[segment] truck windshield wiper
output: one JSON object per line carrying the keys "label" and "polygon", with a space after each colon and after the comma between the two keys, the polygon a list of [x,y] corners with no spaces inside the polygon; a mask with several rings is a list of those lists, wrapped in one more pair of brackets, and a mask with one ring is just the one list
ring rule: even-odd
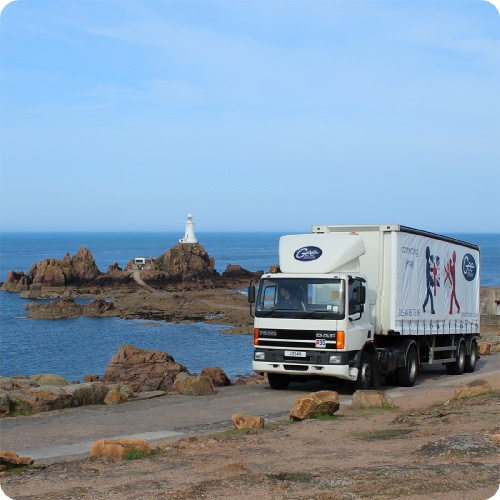
{"label": "truck windshield wiper", "polygon": [[269,316],[276,312],[281,313],[286,312],[291,310],[289,309],[276,308],[268,311],[258,311],[265,317]]}
{"label": "truck windshield wiper", "polygon": [[327,313],[322,311],[312,311],[302,316],[302,319],[304,319],[312,317],[316,315],[318,315],[317,318],[324,318]]}

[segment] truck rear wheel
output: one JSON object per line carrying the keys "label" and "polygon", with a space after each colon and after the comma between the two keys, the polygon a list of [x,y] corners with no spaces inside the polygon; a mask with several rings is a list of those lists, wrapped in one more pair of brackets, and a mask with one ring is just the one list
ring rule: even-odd
{"label": "truck rear wheel", "polygon": [[268,380],[269,384],[273,389],[278,390],[284,390],[289,386],[291,379],[290,375],[279,374],[273,373],[268,373]]}
{"label": "truck rear wheel", "polygon": [[416,347],[411,347],[408,352],[406,362],[404,367],[398,368],[396,373],[399,386],[406,387],[411,387],[415,384],[418,373],[418,355]]}
{"label": "truck rear wheel", "polygon": [[462,341],[459,345],[456,355],[456,360],[450,363],[446,363],[445,366],[448,374],[455,375],[460,375],[464,372],[466,361],[466,354],[465,345]]}
{"label": "truck rear wheel", "polygon": [[471,373],[475,371],[477,361],[478,357],[478,349],[476,341],[472,341],[471,344],[471,353],[465,357],[465,364],[464,371],[468,373]]}

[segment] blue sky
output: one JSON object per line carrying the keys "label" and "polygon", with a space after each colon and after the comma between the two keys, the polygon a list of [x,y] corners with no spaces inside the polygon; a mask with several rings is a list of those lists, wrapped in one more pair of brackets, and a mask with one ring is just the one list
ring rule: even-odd
{"label": "blue sky", "polygon": [[396,223],[439,232],[500,232],[500,15],[492,4],[479,0],[375,1],[264,0],[76,1],[18,0],[6,6],[0,17],[1,68],[1,202],[0,229],[4,231],[136,231],[181,231],[188,211],[194,215],[197,231],[309,231],[312,224]]}

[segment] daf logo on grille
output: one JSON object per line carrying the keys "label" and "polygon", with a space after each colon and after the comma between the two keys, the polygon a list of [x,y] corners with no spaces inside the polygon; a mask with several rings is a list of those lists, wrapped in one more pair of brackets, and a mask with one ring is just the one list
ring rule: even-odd
{"label": "daf logo on grille", "polygon": [[336,337],[336,333],[327,333],[317,332],[316,334],[316,338],[329,339],[335,339]]}
{"label": "daf logo on grille", "polygon": [[260,330],[259,335],[260,333],[260,336],[276,337],[277,335],[277,331],[269,330]]}

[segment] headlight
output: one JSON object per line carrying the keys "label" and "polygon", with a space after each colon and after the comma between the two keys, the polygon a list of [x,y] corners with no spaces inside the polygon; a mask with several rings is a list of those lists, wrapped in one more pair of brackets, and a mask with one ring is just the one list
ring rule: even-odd
{"label": "headlight", "polygon": [[341,362],[341,356],[339,355],[331,355],[329,359],[330,364],[340,364]]}
{"label": "headlight", "polygon": [[265,360],[265,353],[260,351],[256,351],[254,354],[254,359],[257,360]]}

